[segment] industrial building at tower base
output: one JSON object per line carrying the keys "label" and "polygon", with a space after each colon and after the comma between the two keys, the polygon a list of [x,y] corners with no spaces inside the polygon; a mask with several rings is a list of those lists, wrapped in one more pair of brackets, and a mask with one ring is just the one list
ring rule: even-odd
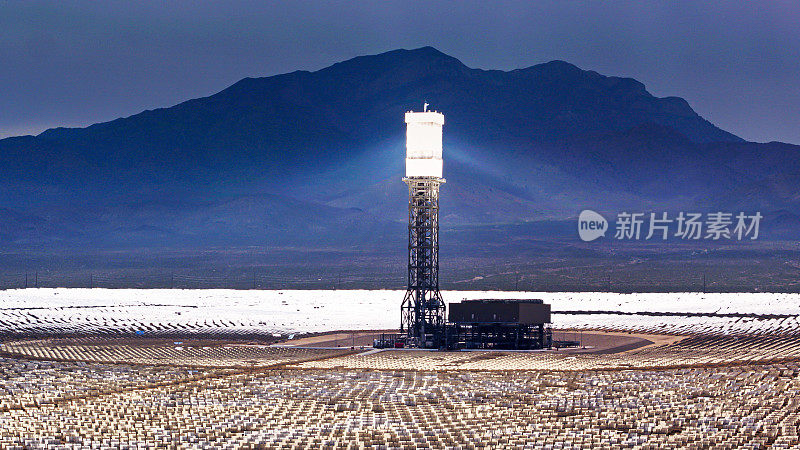
{"label": "industrial building at tower base", "polygon": [[508,300],[467,300],[449,305],[448,322],[445,326],[445,348],[450,349],[502,349],[529,350],[549,348],[552,341],[550,305],[538,299]]}

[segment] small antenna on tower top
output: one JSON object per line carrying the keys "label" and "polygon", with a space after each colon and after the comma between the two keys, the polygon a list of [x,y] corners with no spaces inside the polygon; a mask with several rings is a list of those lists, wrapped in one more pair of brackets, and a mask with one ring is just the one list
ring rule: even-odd
{"label": "small antenna on tower top", "polygon": [[427,102],[424,102],[424,105],[423,112],[427,112],[427,109],[429,105]]}

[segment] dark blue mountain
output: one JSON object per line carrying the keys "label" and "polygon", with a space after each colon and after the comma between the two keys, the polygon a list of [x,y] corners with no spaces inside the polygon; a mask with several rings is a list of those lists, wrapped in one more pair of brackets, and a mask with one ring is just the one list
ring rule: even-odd
{"label": "dark blue mountain", "polygon": [[638,80],[605,76],[558,60],[514,71],[476,70],[430,47],[354,58],[315,72],[300,71],[266,78],[246,78],[214,95],[84,128],[47,130],[39,135],[0,139],[0,215],[7,218],[0,227],[1,246],[166,247],[225,245],[379,245],[387,235],[402,235],[405,212],[405,187],[401,181],[404,152],[404,112],[427,102],[445,113],[445,171],[448,182],[443,189],[442,227],[521,223],[574,217],[582,207],[604,211],[664,209],[767,208],[785,219],[800,214],[800,201],[791,181],[800,176],[800,147],[782,143],[749,143],[701,118],[681,97],[656,98]]}

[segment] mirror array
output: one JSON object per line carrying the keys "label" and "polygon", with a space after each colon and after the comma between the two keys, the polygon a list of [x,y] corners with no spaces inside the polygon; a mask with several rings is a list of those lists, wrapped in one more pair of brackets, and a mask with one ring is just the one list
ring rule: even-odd
{"label": "mirror array", "polygon": [[[15,397],[21,388],[32,398],[25,406],[6,401],[0,409],[0,447],[112,448],[495,448],[504,446],[534,448],[705,448],[711,446],[784,448],[799,445],[800,403],[800,367],[795,363],[754,366],[644,370],[559,372],[534,371],[484,372],[371,371],[266,369],[260,372],[195,372],[162,367],[144,370],[139,366],[92,366],[62,362],[52,363],[3,360],[3,397]],[[53,387],[83,390],[86,395],[49,402]]]}

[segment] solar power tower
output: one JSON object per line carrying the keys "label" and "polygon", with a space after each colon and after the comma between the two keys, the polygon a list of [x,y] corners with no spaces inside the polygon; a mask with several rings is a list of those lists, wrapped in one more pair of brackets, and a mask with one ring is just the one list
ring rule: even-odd
{"label": "solar power tower", "polygon": [[405,333],[409,345],[423,347],[440,347],[445,319],[445,305],[439,290],[439,246],[438,237],[439,187],[446,181],[443,177],[442,142],[443,113],[428,111],[426,102],[422,112],[407,112],[404,119],[407,125],[406,156],[406,175],[403,179],[409,188],[408,258],[408,288],[401,307],[401,333]]}

